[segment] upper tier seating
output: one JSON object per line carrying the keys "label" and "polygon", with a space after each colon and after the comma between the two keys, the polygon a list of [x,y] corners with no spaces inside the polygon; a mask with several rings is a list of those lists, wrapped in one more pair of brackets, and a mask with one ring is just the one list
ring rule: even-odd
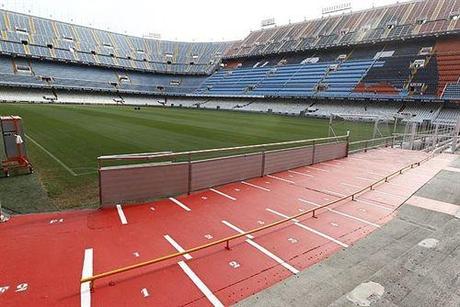
{"label": "upper tier seating", "polygon": [[243,58],[243,57],[310,50],[321,48],[344,46],[360,43],[373,43],[381,41],[387,41],[455,32],[460,31],[460,23],[459,14],[460,0],[424,0],[406,2],[360,11],[301,22],[251,32],[244,40],[235,43],[226,51],[225,58]]}
{"label": "upper tier seating", "polygon": [[166,41],[140,38],[66,23],[12,12],[0,10],[0,53],[11,54],[97,65],[115,67],[127,69],[184,74],[208,74],[218,65],[223,54],[231,42],[209,42],[203,43]]}

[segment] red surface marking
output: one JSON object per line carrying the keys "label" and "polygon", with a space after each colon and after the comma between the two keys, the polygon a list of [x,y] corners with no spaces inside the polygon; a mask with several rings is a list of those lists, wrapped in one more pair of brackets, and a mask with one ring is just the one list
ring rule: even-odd
{"label": "red surface marking", "polygon": [[[372,152],[353,155],[365,161],[346,158],[326,163],[341,166],[337,167],[323,164],[313,166],[330,171],[326,172],[303,167],[293,170],[313,175],[312,178],[284,171],[273,175],[296,182],[292,184],[268,177],[251,179],[250,183],[270,189],[270,193],[238,182],[216,188],[238,200],[234,201],[207,190],[175,198],[190,208],[188,212],[167,199],[135,206],[122,206],[129,224],[122,226],[116,209],[92,210],[18,216],[1,226],[3,244],[8,247],[2,251],[8,264],[2,268],[0,286],[11,286],[9,290],[0,295],[0,305],[5,306],[50,306],[57,305],[80,306],[80,280],[82,270],[84,249],[94,248],[94,274],[173,253],[176,249],[163,238],[169,234],[184,250],[238,233],[221,222],[225,220],[244,230],[256,228],[281,219],[281,217],[267,211],[267,207],[289,216],[314,207],[297,200],[301,198],[320,204],[337,198],[311,189],[327,190],[345,194],[358,189],[339,184],[343,182],[363,186],[369,184],[354,177],[359,176],[380,179],[377,175],[368,174],[369,171],[389,173],[424,157],[423,153],[395,150],[377,150]],[[246,242],[242,238],[231,242],[231,251],[224,249],[224,245],[193,253],[193,259],[186,261],[189,266],[212,292],[227,306],[293,275],[288,270]],[[96,282],[91,302],[96,306],[184,305],[201,306],[210,304],[208,300],[176,263],[186,259],[182,257],[111,277]],[[341,249],[341,246],[289,222],[253,235],[256,242],[297,269],[305,269]],[[316,219],[310,215],[300,218],[301,223],[347,244],[351,244],[376,228],[327,210],[318,210]],[[389,221],[394,215],[389,211],[358,202],[346,201],[333,206],[337,210],[379,224]],[[424,179],[417,179],[417,172],[403,175],[415,179],[406,186],[398,187],[387,184],[376,188],[394,194],[408,196],[435,173],[427,167],[422,172]],[[399,206],[404,198],[371,191],[357,198],[392,208]],[[13,288],[24,281],[30,285],[27,291],[15,293]],[[241,266],[234,268],[228,264],[234,260]],[[145,298],[141,291],[145,287],[150,294]],[[394,182],[405,183],[406,179],[396,178]]]}

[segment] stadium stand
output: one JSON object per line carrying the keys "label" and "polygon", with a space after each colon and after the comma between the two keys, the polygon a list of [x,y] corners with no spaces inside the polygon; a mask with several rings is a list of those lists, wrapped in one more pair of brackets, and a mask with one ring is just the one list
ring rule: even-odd
{"label": "stadium stand", "polygon": [[457,109],[460,99],[460,0],[423,0],[402,3],[292,24],[267,28],[252,32],[243,41],[210,43],[177,42],[139,38],[27,15],[0,10],[0,101],[25,101],[29,102],[125,104],[264,112],[292,115],[327,117],[331,114],[350,114],[356,118],[373,116],[390,117],[396,114],[412,121],[449,121],[448,108]]}
{"label": "stadium stand", "polygon": [[459,12],[459,2],[454,0],[427,0],[423,1],[414,1],[381,7],[325,18],[316,19],[293,24],[254,31],[242,41],[236,42],[228,50],[224,57],[229,58],[237,58],[270,54],[284,52],[295,52],[323,48],[389,41],[396,39],[406,39],[434,34],[441,35],[460,29]]}
{"label": "stadium stand", "polygon": [[139,38],[71,24],[7,11],[0,9],[0,29],[1,33],[0,52],[6,54],[84,64],[144,71],[180,74],[207,74],[219,64],[221,56],[231,42],[202,43],[186,42],[176,42]]}

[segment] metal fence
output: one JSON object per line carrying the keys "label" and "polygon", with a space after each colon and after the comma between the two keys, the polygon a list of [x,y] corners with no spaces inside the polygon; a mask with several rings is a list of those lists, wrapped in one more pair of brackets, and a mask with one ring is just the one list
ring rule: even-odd
{"label": "metal fence", "polygon": [[[345,157],[348,153],[349,134],[342,136],[266,144],[204,150],[175,153],[173,152],[99,157],[99,175],[100,201],[102,206],[112,206],[118,203],[132,203],[188,193],[199,190],[234,182],[262,176],[294,168]],[[124,165],[112,165],[121,163]]]}

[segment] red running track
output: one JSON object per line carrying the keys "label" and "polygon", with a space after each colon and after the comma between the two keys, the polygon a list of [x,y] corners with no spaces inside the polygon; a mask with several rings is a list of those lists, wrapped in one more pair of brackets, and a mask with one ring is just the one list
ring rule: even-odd
{"label": "red running track", "polygon": [[61,213],[36,214],[13,217],[8,223],[1,224],[0,306],[125,306],[230,305],[305,269],[353,243],[380,227],[392,218],[399,206],[430,177],[405,184],[386,183],[352,201],[344,201],[317,213],[318,218],[304,217],[299,221],[289,222],[251,236],[232,241],[230,250],[217,246],[182,257],[96,281],[94,293],[87,290],[87,285],[79,286],[81,277],[99,273],[166,255],[259,227],[326,203],[357,190],[411,163],[417,162],[426,157],[426,153],[393,149],[382,149],[356,154],[349,157],[292,170],[178,197],[174,201],[169,199],[133,206],[122,206],[118,209],[86,210]]}

